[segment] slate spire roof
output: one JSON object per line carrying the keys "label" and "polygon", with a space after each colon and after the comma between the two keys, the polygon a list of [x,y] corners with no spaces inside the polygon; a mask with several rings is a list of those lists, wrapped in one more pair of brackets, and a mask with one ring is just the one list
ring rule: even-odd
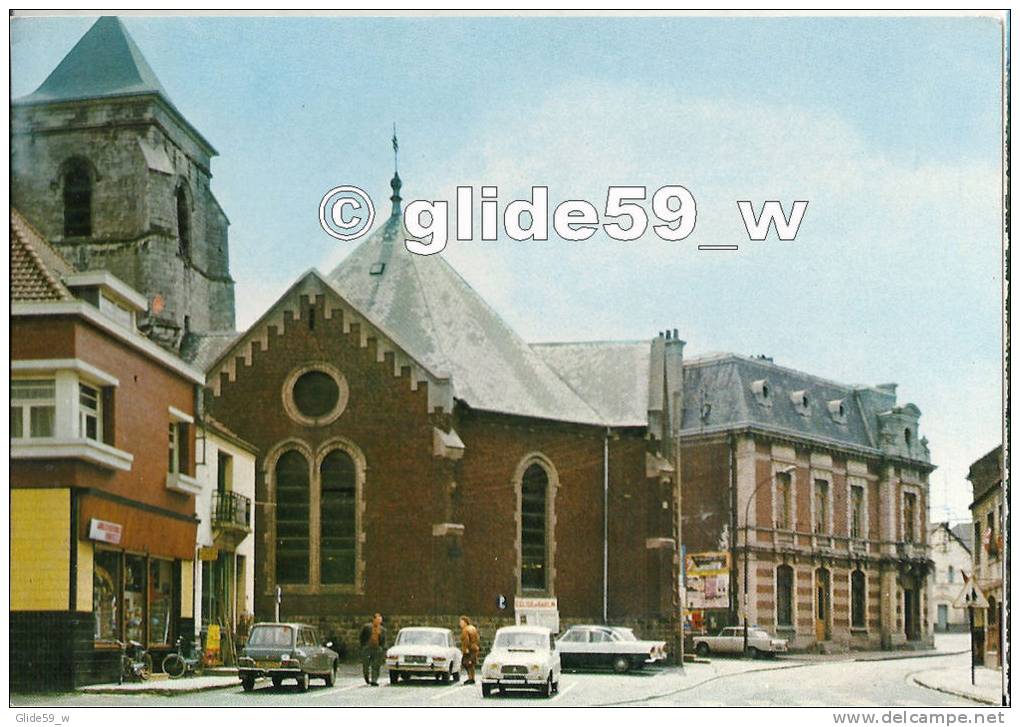
{"label": "slate spire roof", "polygon": [[105,15],[98,20],[63,59],[35,92],[18,100],[19,103],[47,103],[94,98],[150,94],[159,95],[172,106],[169,96],[119,18]]}
{"label": "slate spire roof", "polygon": [[451,376],[455,397],[475,409],[563,421],[604,425],[604,418],[568,385],[531,346],[524,342],[448,263],[441,255],[420,256],[407,251],[404,244],[406,234],[399,214],[394,214],[330,273],[327,279],[347,301],[393,336],[396,343],[420,363],[436,374]]}

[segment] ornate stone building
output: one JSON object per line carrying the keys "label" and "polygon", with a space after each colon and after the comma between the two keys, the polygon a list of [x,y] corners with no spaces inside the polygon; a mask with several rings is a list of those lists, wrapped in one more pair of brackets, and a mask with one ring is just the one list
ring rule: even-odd
{"label": "ornate stone building", "polygon": [[79,270],[106,269],[146,296],[148,308],[139,318],[139,328],[162,345],[188,353],[200,345],[187,335],[234,330],[234,292],[228,264],[227,218],[210,189],[213,147],[178,110],[118,18],[105,16],[94,24],[35,92],[12,103],[11,156],[12,203]]}
{"label": "ornate stone building", "polygon": [[919,435],[917,406],[897,404],[895,383],[871,387],[847,386],[777,365],[770,358],[719,354],[686,360],[684,368],[684,406],[681,433],[684,541],[687,552],[718,551],[730,554],[729,602],[717,602],[704,615],[706,623],[746,619],[790,639],[792,648],[885,648],[932,643],[932,626],[929,610],[932,566],[927,545],[928,476],[932,469],[926,439]]}
{"label": "ornate stone building", "polygon": [[974,537],[973,560],[973,574],[988,603],[988,608],[976,609],[974,624],[979,661],[989,667],[1001,668],[1003,661],[1003,644],[1008,642],[1003,631],[1004,568],[1007,558],[1005,553],[1004,524],[1005,497],[1003,447],[999,445],[972,464],[967,476],[973,487],[973,501],[970,507]]}

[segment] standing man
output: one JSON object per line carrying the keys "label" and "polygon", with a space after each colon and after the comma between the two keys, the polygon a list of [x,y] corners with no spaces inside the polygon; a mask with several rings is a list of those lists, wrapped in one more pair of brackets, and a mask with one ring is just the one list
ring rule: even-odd
{"label": "standing man", "polygon": [[379,686],[378,681],[381,666],[383,662],[386,643],[386,634],[385,629],[382,625],[383,619],[380,613],[375,613],[371,622],[364,625],[360,634],[360,641],[363,673],[366,684],[373,686]]}
{"label": "standing man", "polygon": [[464,684],[475,684],[475,670],[477,663],[480,650],[480,643],[478,629],[472,624],[467,616],[462,615],[459,620],[461,631],[462,666],[467,670],[468,677]]}

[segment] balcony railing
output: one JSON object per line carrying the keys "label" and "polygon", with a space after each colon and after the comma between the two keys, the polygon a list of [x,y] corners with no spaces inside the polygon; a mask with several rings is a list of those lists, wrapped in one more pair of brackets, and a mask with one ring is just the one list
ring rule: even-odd
{"label": "balcony railing", "polygon": [[240,530],[251,531],[251,499],[238,493],[217,491],[213,493],[212,502],[212,526],[220,528],[242,529]]}

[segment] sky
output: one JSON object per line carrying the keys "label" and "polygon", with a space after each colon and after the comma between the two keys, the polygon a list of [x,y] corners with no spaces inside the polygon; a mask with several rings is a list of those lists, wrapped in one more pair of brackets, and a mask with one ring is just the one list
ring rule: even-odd
{"label": "sky", "polygon": [[[336,241],[318,226],[318,204],[327,190],[348,183],[367,190],[385,220],[393,162],[390,136],[397,125],[404,199],[454,200],[457,185],[498,185],[500,203],[529,198],[531,186],[549,186],[550,207],[568,199],[585,199],[602,208],[610,185],[684,185],[697,201],[697,225],[686,241],[665,242],[650,232],[636,242],[616,242],[600,232],[585,242],[480,240],[477,210],[474,241],[450,243],[442,255],[528,341],[644,339],[676,327],[689,355],[718,351],[769,355],[779,364],[849,384],[899,383],[899,402],[917,404],[933,458],[931,521],[968,518],[968,465],[1002,441],[1002,22],[994,17],[374,17],[130,17],[124,23],[180,111],[217,148],[212,189],[230,219],[230,250],[239,330],[254,322],[298,276],[312,267],[329,272],[358,243]],[[14,98],[33,92],[93,22],[89,17],[24,18],[11,21],[11,90]],[[810,202],[796,240],[749,241],[736,201]],[[739,244],[737,252],[698,251],[698,244]]]}

